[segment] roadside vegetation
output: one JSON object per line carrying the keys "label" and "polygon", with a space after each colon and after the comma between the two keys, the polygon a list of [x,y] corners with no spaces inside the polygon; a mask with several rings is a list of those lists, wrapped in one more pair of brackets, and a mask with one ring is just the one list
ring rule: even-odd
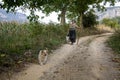
{"label": "roadside vegetation", "polygon": [[[34,62],[36,61],[39,50],[47,48],[51,50],[52,49],[54,49],[61,45],[63,43],[65,43],[65,39],[64,39],[67,33],[67,25],[62,26],[60,25],[56,25],[51,23],[47,25],[42,24],[38,23],[27,23],[21,24],[14,22],[1,22],[0,25],[0,67],[19,67],[20,65],[21,64],[25,62]],[[27,51],[28,52],[30,52],[31,54],[28,53],[26,56]]]}
{"label": "roadside vegetation", "polygon": [[116,30],[112,37],[111,36],[108,42],[109,45],[115,52],[116,53],[120,54],[120,30]]}
{"label": "roadside vegetation", "polygon": [[115,56],[112,60],[113,61],[119,63],[118,71],[119,70],[120,72],[120,29],[117,29],[113,35],[111,36],[107,42],[108,44],[108,46],[110,46],[114,52]]}
{"label": "roadside vegetation", "polygon": [[120,17],[114,17],[116,18],[108,19],[107,18],[102,20],[102,24],[106,24],[105,25],[110,27],[114,29],[114,33],[112,37],[111,36],[108,42],[109,46],[117,53],[120,54]]}

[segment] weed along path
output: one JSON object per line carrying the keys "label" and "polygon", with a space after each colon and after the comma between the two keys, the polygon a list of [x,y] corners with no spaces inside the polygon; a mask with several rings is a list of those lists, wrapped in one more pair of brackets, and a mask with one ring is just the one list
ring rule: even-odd
{"label": "weed along path", "polygon": [[46,65],[41,66],[38,64],[30,64],[28,68],[25,70],[14,75],[11,79],[12,80],[120,80],[119,70],[117,70],[117,63],[112,62],[112,58],[114,57],[112,54],[112,53],[111,49],[107,47],[105,42],[111,34],[107,34],[109,33],[105,34],[92,36],[82,37],[79,39],[79,43],[77,46],[76,42],[74,45],[66,44],[61,47],[53,52],[53,54],[49,55],[49,57],[48,61]]}

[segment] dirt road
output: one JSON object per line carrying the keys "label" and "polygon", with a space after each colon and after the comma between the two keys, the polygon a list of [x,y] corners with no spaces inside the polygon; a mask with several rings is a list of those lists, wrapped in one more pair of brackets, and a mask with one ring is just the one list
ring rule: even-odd
{"label": "dirt road", "polygon": [[111,49],[107,47],[105,42],[111,34],[104,34],[100,35],[90,36],[80,38],[78,46],[76,43],[74,45],[66,44],[61,47],[53,52],[54,53],[49,56],[49,59],[46,65],[41,66],[37,64],[33,64],[29,65],[29,67],[25,70],[19,73],[14,75],[12,79],[13,80],[120,80],[120,71],[117,70],[117,63],[112,62],[112,58],[114,57],[112,54],[112,53]]}

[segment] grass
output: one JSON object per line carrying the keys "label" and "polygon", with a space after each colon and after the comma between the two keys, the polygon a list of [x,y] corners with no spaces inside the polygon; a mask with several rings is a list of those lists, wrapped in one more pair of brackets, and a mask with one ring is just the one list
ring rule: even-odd
{"label": "grass", "polygon": [[116,53],[120,54],[120,30],[116,30],[116,32],[112,35],[114,36],[110,37],[109,41],[108,39],[108,44]]}

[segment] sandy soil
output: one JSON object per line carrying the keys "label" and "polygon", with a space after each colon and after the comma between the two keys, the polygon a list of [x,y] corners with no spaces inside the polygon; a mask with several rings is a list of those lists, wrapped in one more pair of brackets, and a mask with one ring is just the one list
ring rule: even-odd
{"label": "sandy soil", "polygon": [[15,74],[14,75],[11,79],[12,80],[120,80],[120,71],[118,70],[117,69],[118,63],[116,63],[112,62],[112,58],[115,56],[111,53],[113,53],[111,49],[107,47],[105,42],[111,34],[103,34],[101,35],[89,36],[80,38],[79,40],[79,44],[77,46],[76,42],[74,45],[66,44],[61,47],[53,52],[53,54],[49,55],[49,57],[48,61],[46,65],[41,66],[38,64],[30,64],[28,68],[25,70],[19,73]]}

